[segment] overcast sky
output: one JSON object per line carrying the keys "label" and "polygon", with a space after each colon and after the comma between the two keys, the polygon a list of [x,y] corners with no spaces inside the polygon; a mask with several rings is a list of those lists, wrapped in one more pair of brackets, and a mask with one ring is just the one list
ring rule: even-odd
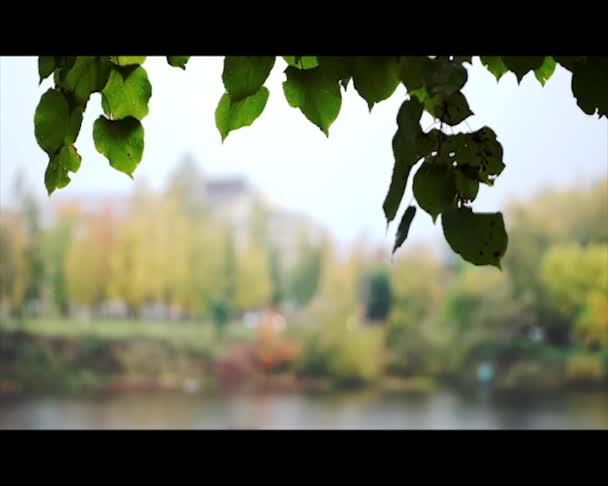
{"label": "overcast sky", "polygon": [[[365,101],[355,93],[351,83],[343,99],[342,109],[327,138],[297,110],[288,106],[282,91],[285,63],[279,58],[266,84],[271,95],[264,112],[254,125],[231,133],[223,144],[214,123],[214,111],[223,92],[221,79],[222,59],[212,57],[192,57],[185,71],[170,67],[163,58],[149,57],[144,64],[153,86],[149,115],[144,119],[145,149],[143,161],[135,172],[136,181],[144,179],[154,187],[161,188],[182,155],[189,152],[197,159],[205,172],[213,174],[242,174],[276,202],[289,208],[304,211],[330,228],[338,239],[346,241],[364,232],[371,240],[391,242],[395,227],[387,235],[381,206],[388,187],[393,164],[391,140],[396,128],[396,115],[406,93],[401,86],[390,99],[377,105],[370,115]],[[494,129],[503,145],[506,168],[493,188],[482,186],[474,207],[478,210],[500,210],[511,196],[524,196],[548,184],[565,185],[573,181],[589,182],[594,176],[608,174],[608,121],[583,114],[572,95],[570,74],[559,67],[543,89],[531,73],[518,85],[512,72],[498,82],[475,59],[464,91],[475,115],[467,120],[471,130],[487,125]],[[40,96],[52,84],[50,78],[39,87],[36,57],[2,57],[0,61],[0,204],[7,205],[14,175],[18,167],[24,167],[29,181],[42,197],[47,197],[42,180],[48,157],[36,144],[33,127],[33,115]],[[101,114],[100,95],[94,95],[89,103],[77,145],[83,159],[81,168],[63,192],[77,194],[107,191],[129,191],[134,184],[127,176],[110,168],[105,158],[95,150],[92,138],[92,123]],[[441,227],[432,225],[430,216],[419,211],[410,233],[414,239],[441,238]],[[409,187],[404,201],[410,201],[412,191]]]}

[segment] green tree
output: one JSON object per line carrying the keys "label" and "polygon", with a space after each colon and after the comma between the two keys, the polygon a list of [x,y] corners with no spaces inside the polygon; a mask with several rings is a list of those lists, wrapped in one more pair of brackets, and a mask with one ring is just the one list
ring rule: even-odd
{"label": "green tree", "polygon": [[389,369],[396,373],[412,374],[429,373],[437,367],[436,362],[438,345],[435,341],[442,338],[441,329],[439,325],[439,310],[446,292],[446,281],[449,275],[432,253],[423,247],[414,247],[393,262],[393,269],[390,274],[390,279],[392,294],[392,304],[387,325],[387,341],[389,348]]}
{"label": "green tree", "polygon": [[53,310],[64,316],[68,313],[68,297],[66,277],[66,259],[76,226],[80,216],[78,207],[68,206],[60,207],[57,222],[45,231],[42,245],[42,249],[46,274],[46,282],[50,292],[50,300],[54,306]]}
{"label": "green tree", "polygon": [[23,221],[26,233],[26,238],[27,244],[25,248],[26,256],[26,264],[28,268],[26,273],[27,277],[25,284],[25,293],[24,298],[25,302],[36,302],[42,305],[45,271],[41,248],[43,232],[41,221],[41,212],[40,205],[31,189],[27,184],[24,174],[20,172],[17,175],[14,185],[16,205],[18,209],[23,216]]}
{"label": "green tree", "polygon": [[250,211],[246,237],[242,249],[237,252],[237,264],[235,292],[235,299],[236,307],[242,312],[255,309],[271,303],[275,291],[273,287],[272,250],[269,235],[269,217],[268,210],[260,199],[256,197]]}
{"label": "green tree", "polygon": [[531,301],[536,303],[529,309],[538,323],[549,324],[547,331],[549,340],[558,343],[567,341],[570,324],[568,320],[556,313],[548,298],[545,285],[541,277],[543,257],[552,245],[574,243],[582,245],[608,243],[608,237],[605,222],[608,218],[608,178],[603,178],[588,188],[577,184],[567,189],[545,189],[527,200],[512,203],[507,210],[511,240],[509,252],[505,259],[505,268],[509,273],[515,297],[520,300]]}
{"label": "green tree", "polygon": [[229,227],[224,227],[221,233],[223,237],[222,251],[217,255],[222,263],[222,269],[221,274],[223,277],[219,285],[213,289],[210,300],[210,315],[217,328],[221,333],[226,325],[233,317],[236,310],[236,294],[237,256],[234,241],[233,233]]}
{"label": "green tree", "polygon": [[598,313],[602,307],[600,301],[608,296],[608,245],[588,245],[584,247],[576,243],[571,243],[552,246],[544,256],[541,263],[541,276],[548,299],[548,303],[555,312],[557,316],[561,317],[568,334],[575,332],[574,323],[578,322],[576,334],[584,344],[601,345],[605,340],[602,329],[604,324]]}
{"label": "green tree", "polygon": [[366,307],[366,319],[373,321],[385,321],[390,311],[392,300],[392,292],[390,286],[390,272],[388,268],[381,267],[377,267],[365,275],[364,286],[364,300]]}
{"label": "green tree", "polygon": [[305,306],[311,301],[317,292],[319,284],[321,269],[321,249],[320,245],[316,245],[311,241],[306,233],[302,232],[299,236],[295,249],[296,258],[295,262],[288,272],[287,279],[288,295],[292,299],[300,306]]}
{"label": "green tree", "polygon": [[19,213],[10,213],[3,210],[0,216],[0,311],[8,313],[22,314],[27,284],[29,277],[29,271],[27,247],[27,234],[24,222]]}

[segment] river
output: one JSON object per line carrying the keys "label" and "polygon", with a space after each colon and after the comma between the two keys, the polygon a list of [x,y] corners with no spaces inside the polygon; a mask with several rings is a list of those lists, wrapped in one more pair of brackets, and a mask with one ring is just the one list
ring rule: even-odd
{"label": "river", "polygon": [[308,395],[275,393],[232,395],[217,395],[162,393],[147,393],[94,397],[26,397],[0,398],[0,429],[595,429],[608,429],[608,392],[579,392],[532,398],[512,397],[508,399],[486,396],[469,396],[446,390],[424,395],[384,395],[368,391]]}

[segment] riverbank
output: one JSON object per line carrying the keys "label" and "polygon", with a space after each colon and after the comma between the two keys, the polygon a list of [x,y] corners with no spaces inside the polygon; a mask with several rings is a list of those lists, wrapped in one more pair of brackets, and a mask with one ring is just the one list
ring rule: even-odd
{"label": "riverbank", "polygon": [[[348,388],[372,390],[387,394],[430,394],[440,386],[451,386],[474,393],[479,391],[474,368],[447,376],[439,372],[433,376],[400,376],[387,374],[386,370],[369,380],[347,381],[324,371],[311,374],[310,369],[299,365],[303,351],[295,337],[260,337],[255,330],[238,323],[229,324],[220,335],[211,325],[202,323],[117,321],[97,322],[31,320],[22,324],[0,325],[0,396],[16,396],[34,393],[57,393],[69,395],[86,393],[121,394],[144,392],[214,393],[234,390],[297,393],[330,393]],[[602,356],[578,355],[571,356],[549,353],[549,363],[529,354],[498,370],[494,382],[487,386],[494,393],[507,395],[561,392],[565,390],[608,390],[602,363]]]}
{"label": "riverbank", "polygon": [[387,377],[374,383],[339,383],[329,377],[300,376],[292,367],[265,368],[256,358],[259,345],[251,331],[233,324],[220,338],[209,326],[177,323],[148,323],[96,322],[94,326],[86,323],[63,323],[58,326],[42,321],[19,326],[4,326],[0,328],[0,397],[36,393],[62,393],[66,394],[97,393],[177,392],[198,393],[237,390],[299,393],[303,392],[322,393],[347,388],[370,388],[393,392],[398,391],[427,392],[433,389],[433,380],[425,377]]}

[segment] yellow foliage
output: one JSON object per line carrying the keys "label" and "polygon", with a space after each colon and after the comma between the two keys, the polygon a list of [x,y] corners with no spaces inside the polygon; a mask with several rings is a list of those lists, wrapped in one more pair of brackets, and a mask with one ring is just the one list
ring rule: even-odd
{"label": "yellow foliage", "polygon": [[601,358],[598,356],[579,354],[569,358],[566,364],[566,377],[569,382],[599,382],[604,378],[605,374]]}
{"label": "yellow foliage", "polygon": [[558,312],[565,318],[574,319],[576,315],[587,303],[590,293],[595,292],[608,296],[608,245],[590,245],[583,247],[577,244],[564,244],[551,247],[544,256],[541,268],[541,276],[551,303]]}
{"label": "yellow foliage", "polygon": [[28,237],[22,219],[16,214],[10,214],[4,213],[2,222],[0,225],[0,310],[3,303],[13,308],[19,308],[23,303],[28,276],[27,252],[28,242]]}
{"label": "yellow foliage", "polygon": [[68,248],[65,263],[65,269],[68,297],[70,301],[83,305],[92,305],[96,303],[102,295],[104,277],[102,265],[102,258],[100,244],[99,240],[93,235],[89,233],[72,241]]}
{"label": "yellow foliage", "polygon": [[238,257],[236,280],[236,295],[235,299],[237,308],[242,311],[252,310],[264,306],[270,302],[272,295],[272,286],[270,260],[268,252],[263,248],[256,245],[249,245]]}
{"label": "yellow foliage", "polygon": [[575,327],[575,334],[578,340],[589,348],[596,347],[603,349],[608,349],[608,294],[600,290],[594,289],[588,294],[585,311],[576,322]]}

